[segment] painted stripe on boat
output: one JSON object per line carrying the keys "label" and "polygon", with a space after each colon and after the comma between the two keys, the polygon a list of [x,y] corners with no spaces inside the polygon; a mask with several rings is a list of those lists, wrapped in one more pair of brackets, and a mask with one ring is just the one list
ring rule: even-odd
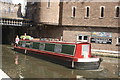
{"label": "painted stripe on boat", "polygon": [[100,58],[79,58],[77,62],[95,62],[99,61]]}
{"label": "painted stripe on boat", "polygon": [[41,54],[45,54],[43,53],[48,54],[59,56],[60,56],[73,59],[75,57],[71,55],[60,54],[53,52],[47,51],[43,51],[35,49],[32,49],[20,47],[16,47],[14,48],[20,49],[32,51],[39,52]]}
{"label": "painted stripe on boat", "polygon": [[88,42],[79,42],[77,43],[73,42],[69,42],[57,41],[47,41],[35,40],[19,40],[22,41],[26,41],[39,42],[49,43],[53,43],[64,44],[68,44],[72,45],[70,44],[74,45],[79,44],[86,43]]}

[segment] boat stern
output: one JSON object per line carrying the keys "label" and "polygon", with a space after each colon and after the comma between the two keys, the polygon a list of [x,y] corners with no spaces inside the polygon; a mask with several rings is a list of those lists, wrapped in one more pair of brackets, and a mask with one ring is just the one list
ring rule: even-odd
{"label": "boat stern", "polygon": [[75,62],[74,63],[74,68],[84,70],[89,70],[98,69],[102,60],[102,58],[77,58],[79,59]]}

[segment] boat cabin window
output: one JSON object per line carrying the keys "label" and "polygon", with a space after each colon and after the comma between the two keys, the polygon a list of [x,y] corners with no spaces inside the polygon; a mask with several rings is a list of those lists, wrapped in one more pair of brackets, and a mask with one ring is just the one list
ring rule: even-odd
{"label": "boat cabin window", "polygon": [[19,41],[19,45],[18,46],[22,47],[35,49],[45,51],[53,52],[57,53],[70,55],[74,55],[75,49],[75,45],[71,44],[65,44],[53,43],[49,43],[45,42],[47,43],[42,42],[38,42],[26,41]]}
{"label": "boat cabin window", "polygon": [[54,52],[61,53],[62,49],[62,45],[60,44],[55,44],[55,47]]}
{"label": "boat cabin window", "polygon": [[44,50],[45,48],[45,43],[40,43],[39,46],[39,50]]}
{"label": "boat cabin window", "polygon": [[43,50],[50,51],[54,52],[54,48],[55,44],[49,43],[45,43],[45,49]]}
{"label": "boat cabin window", "polygon": [[39,44],[41,44],[37,42],[33,42],[33,48],[35,49],[39,49]]}
{"label": "boat cabin window", "polygon": [[26,41],[22,41],[24,42],[21,42],[21,46],[24,47],[26,46]]}
{"label": "boat cabin window", "polygon": [[75,45],[62,44],[62,52],[60,53],[64,53],[69,55],[73,55],[74,53]]}
{"label": "boat cabin window", "polygon": [[33,42],[27,41],[26,40],[25,47],[30,48],[34,47],[33,46]]}

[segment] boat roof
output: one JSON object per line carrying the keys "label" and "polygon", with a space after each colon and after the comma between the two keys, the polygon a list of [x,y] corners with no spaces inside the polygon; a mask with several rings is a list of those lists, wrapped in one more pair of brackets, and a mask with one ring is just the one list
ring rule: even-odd
{"label": "boat roof", "polygon": [[70,44],[74,45],[79,44],[90,44],[87,42],[70,42],[58,41],[50,41],[38,40],[21,40],[24,41],[29,41],[38,42],[51,43],[52,43],[65,44]]}

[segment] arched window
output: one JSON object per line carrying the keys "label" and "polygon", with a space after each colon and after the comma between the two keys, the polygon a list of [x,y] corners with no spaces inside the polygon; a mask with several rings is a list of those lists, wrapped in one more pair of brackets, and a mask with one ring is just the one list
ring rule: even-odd
{"label": "arched window", "polygon": [[76,7],[72,7],[72,17],[75,17],[76,15]]}
{"label": "arched window", "polygon": [[100,18],[103,18],[105,15],[104,16],[105,8],[106,7],[102,6],[100,8]]}
{"label": "arched window", "polygon": [[115,9],[115,17],[119,17],[120,13],[120,7],[118,6],[116,6]]}
{"label": "arched window", "polygon": [[4,13],[6,13],[6,9],[4,9]]}
{"label": "arched window", "polygon": [[11,12],[11,8],[9,6],[8,10],[9,14]]}
{"label": "arched window", "polygon": [[90,6],[86,6],[85,9],[85,16],[87,19],[90,15]]}
{"label": "arched window", "polygon": [[47,7],[50,7],[50,0],[48,0]]}
{"label": "arched window", "polygon": [[117,38],[117,43],[115,44],[120,44],[120,37]]}

